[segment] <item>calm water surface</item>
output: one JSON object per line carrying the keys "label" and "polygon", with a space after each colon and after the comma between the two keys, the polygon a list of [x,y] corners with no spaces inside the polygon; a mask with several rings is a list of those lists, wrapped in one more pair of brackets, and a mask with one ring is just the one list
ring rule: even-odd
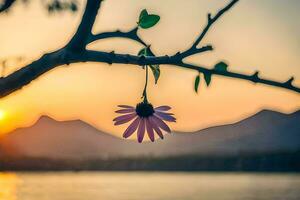
{"label": "calm water surface", "polygon": [[223,200],[234,200],[238,199],[249,200],[300,200],[300,174],[241,174],[219,173],[162,173],[156,172],[152,173],[136,172],[79,172],[81,173],[63,172],[59,173],[55,172],[47,173],[0,173],[0,200],[145,200]]}

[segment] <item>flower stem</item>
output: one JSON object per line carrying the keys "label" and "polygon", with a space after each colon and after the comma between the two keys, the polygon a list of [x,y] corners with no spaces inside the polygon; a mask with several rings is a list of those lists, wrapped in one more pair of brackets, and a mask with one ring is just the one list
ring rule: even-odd
{"label": "flower stem", "polygon": [[144,103],[148,103],[147,95],[147,91],[148,79],[148,66],[145,66],[146,75],[145,86],[143,92],[143,97],[142,95],[143,101]]}

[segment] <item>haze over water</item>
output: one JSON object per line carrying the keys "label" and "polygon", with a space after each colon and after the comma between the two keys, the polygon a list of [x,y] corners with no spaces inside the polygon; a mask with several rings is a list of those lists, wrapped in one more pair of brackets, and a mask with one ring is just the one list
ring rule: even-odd
{"label": "haze over water", "polygon": [[97,199],[110,200],[138,200],[142,199],[149,200],[194,200],[199,199],[206,200],[233,200],[237,199],[274,200],[295,200],[300,198],[300,174],[277,174],[233,173],[186,173],[178,172],[174,173],[156,172],[83,172],[76,173],[68,172],[50,172],[48,173],[4,173],[0,174],[0,200],[93,200]]}

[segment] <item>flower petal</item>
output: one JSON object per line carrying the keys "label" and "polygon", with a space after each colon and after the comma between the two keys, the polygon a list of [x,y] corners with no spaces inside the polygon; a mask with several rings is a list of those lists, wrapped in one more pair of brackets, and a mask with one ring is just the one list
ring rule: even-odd
{"label": "flower petal", "polygon": [[127,105],[118,105],[118,107],[130,109],[128,108],[134,108],[134,107]]}
{"label": "flower petal", "polygon": [[113,121],[119,121],[131,116],[132,115],[136,115],[136,113],[131,113],[129,114],[121,115],[113,119]]}
{"label": "flower petal", "polygon": [[175,115],[172,113],[168,113],[164,111],[156,111],[154,112],[158,112],[170,115]]}
{"label": "flower petal", "polygon": [[154,134],[154,133],[151,121],[150,122],[150,118],[146,118],[145,120],[146,128],[149,138],[153,143],[155,139]]}
{"label": "flower petal", "polygon": [[117,113],[125,114],[126,113],[131,113],[135,112],[135,109],[133,108],[129,108],[127,109],[123,109],[115,111]]}
{"label": "flower petal", "polygon": [[141,143],[143,140],[145,132],[145,119],[143,118],[141,119],[140,120],[140,121],[137,133],[138,142]]}
{"label": "flower petal", "polygon": [[159,127],[165,131],[171,133],[171,131],[167,124],[162,120],[154,115],[153,118],[153,119],[158,127]]}
{"label": "flower petal", "polygon": [[135,119],[128,127],[123,134],[123,137],[126,138],[130,137],[136,130],[140,122],[140,118],[139,117]]}
{"label": "flower petal", "polygon": [[169,106],[158,106],[160,107],[156,107],[155,110],[160,111],[167,111],[171,109],[171,107]]}
{"label": "flower petal", "polygon": [[172,116],[166,113],[159,112],[155,112],[154,115],[166,121],[172,122],[176,122],[176,118],[175,118]]}
{"label": "flower petal", "polygon": [[152,116],[150,116],[149,119],[151,123],[152,127],[160,138],[163,139],[164,139],[164,137],[162,132],[156,124],[155,121],[154,121]]}
{"label": "flower petal", "polygon": [[135,113],[130,114],[121,116],[120,116],[114,119],[115,123],[114,125],[118,125],[126,123],[130,121],[136,117],[138,115]]}

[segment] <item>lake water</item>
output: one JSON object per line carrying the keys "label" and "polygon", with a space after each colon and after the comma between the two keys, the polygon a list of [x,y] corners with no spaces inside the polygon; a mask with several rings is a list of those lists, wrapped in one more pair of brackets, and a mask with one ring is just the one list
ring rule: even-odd
{"label": "lake water", "polygon": [[0,173],[0,200],[145,200],[235,200],[239,199],[246,200],[300,200],[300,174],[250,174],[242,173],[238,174],[228,173],[169,173],[151,172],[147,173],[143,172],[81,172],[77,173],[67,172],[51,172],[47,173]]}

